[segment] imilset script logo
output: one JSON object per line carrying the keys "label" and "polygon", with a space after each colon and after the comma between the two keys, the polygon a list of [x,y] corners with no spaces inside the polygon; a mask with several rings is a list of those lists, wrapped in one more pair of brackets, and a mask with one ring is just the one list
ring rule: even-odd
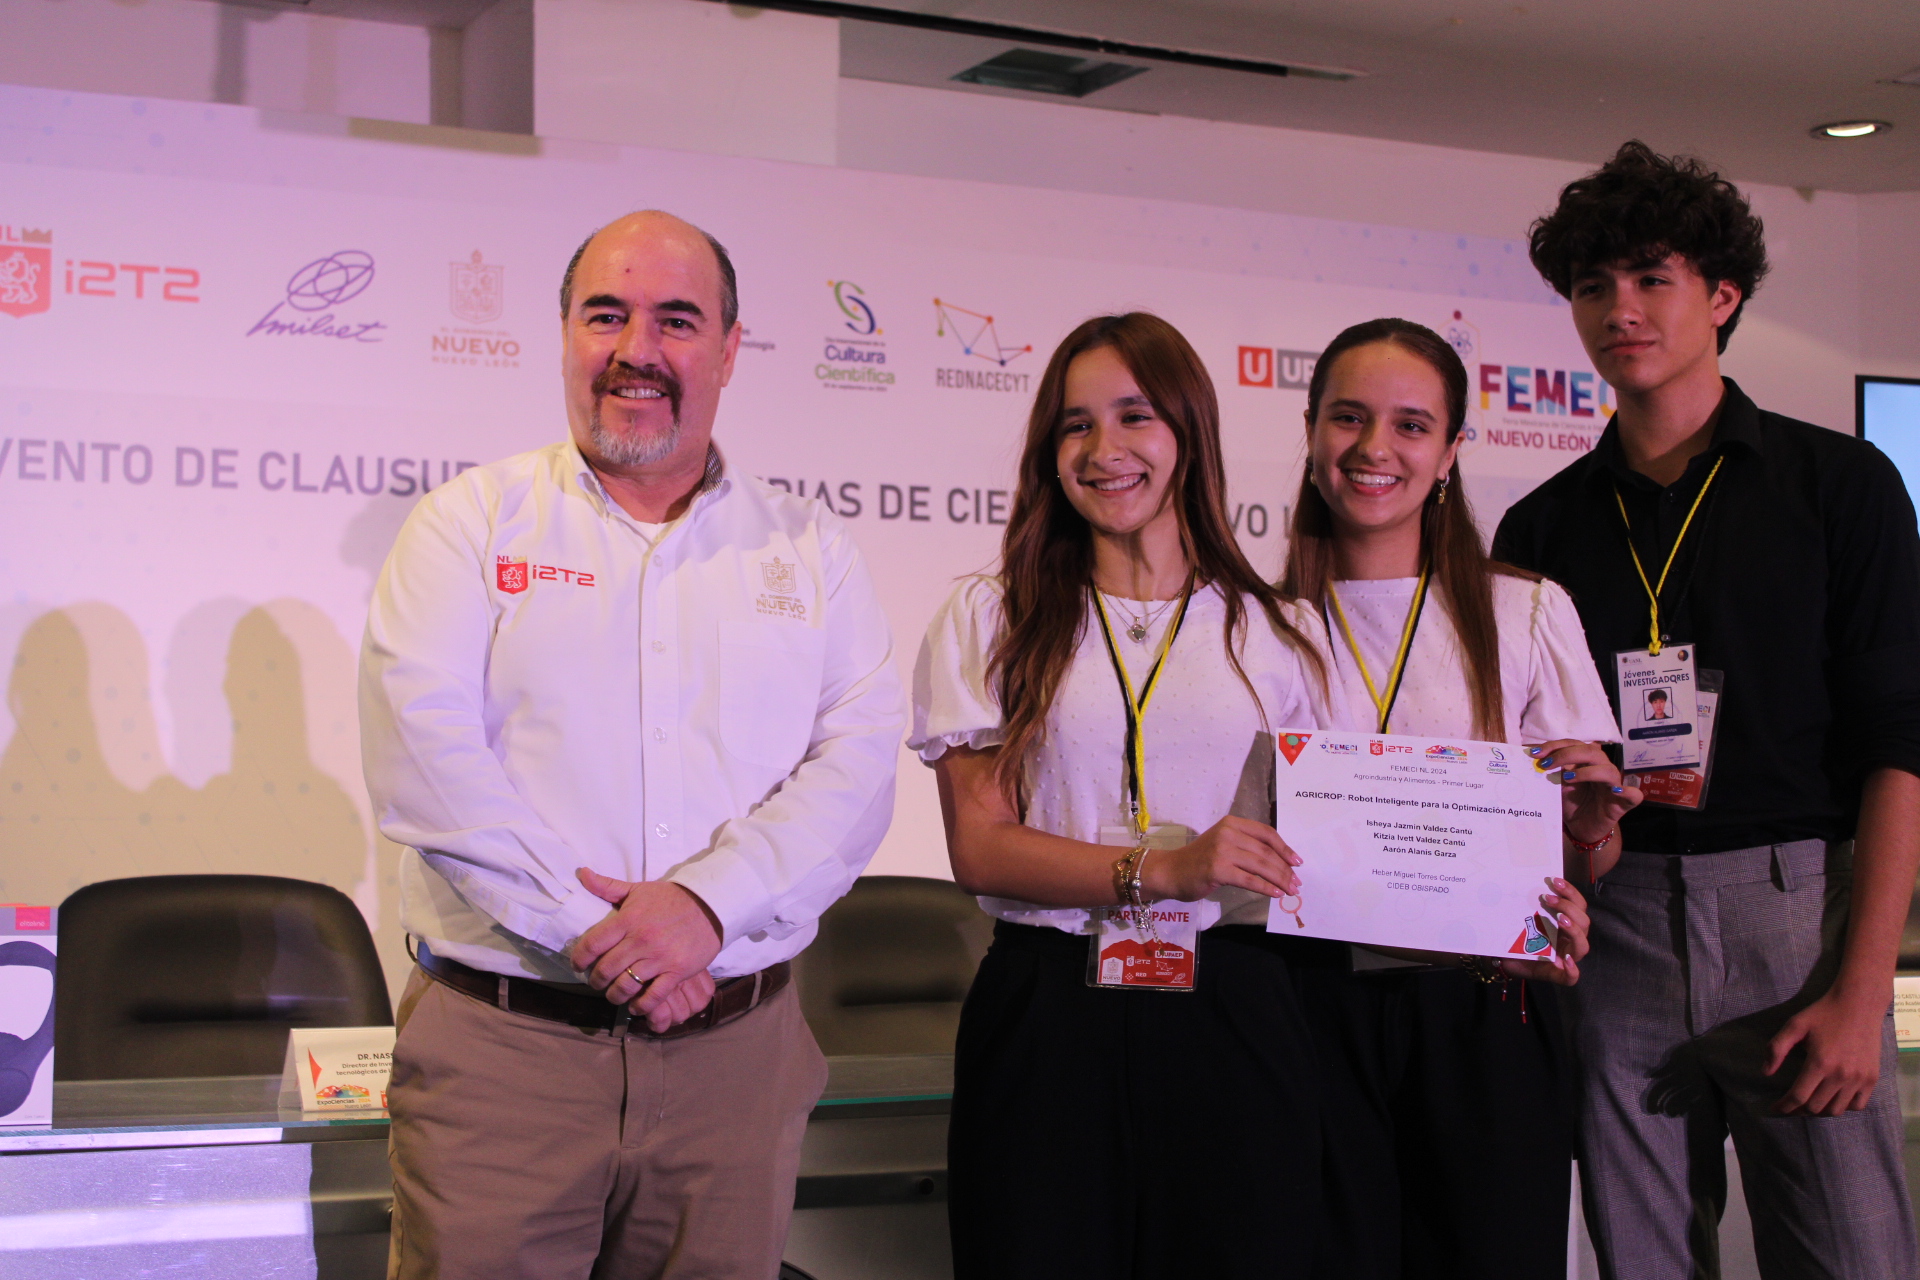
{"label": "imilset script logo", "polygon": [[383,340],[378,334],[387,327],[382,321],[351,321],[337,316],[335,309],[362,296],[375,280],[375,263],[371,255],[361,250],[342,250],[304,264],[288,280],[281,300],[247,331],[247,337],[268,336],[319,337],[359,343],[377,343]]}

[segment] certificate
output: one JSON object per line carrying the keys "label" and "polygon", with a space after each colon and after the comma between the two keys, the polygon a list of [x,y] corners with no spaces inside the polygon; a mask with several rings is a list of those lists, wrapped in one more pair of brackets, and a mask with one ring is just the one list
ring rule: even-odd
{"label": "certificate", "polygon": [[1521,748],[1503,743],[1316,730],[1277,733],[1276,829],[1305,862],[1300,871],[1303,894],[1276,899],[1269,910],[1268,931],[1368,944],[1487,956],[1551,959],[1554,927],[1538,901],[1547,877],[1562,874],[1560,789]]}

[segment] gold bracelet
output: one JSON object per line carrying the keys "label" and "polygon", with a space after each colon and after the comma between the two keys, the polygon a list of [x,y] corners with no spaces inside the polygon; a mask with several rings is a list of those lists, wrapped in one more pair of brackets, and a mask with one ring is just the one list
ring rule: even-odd
{"label": "gold bracelet", "polygon": [[1128,886],[1131,905],[1137,914],[1136,920],[1145,924],[1148,936],[1156,943],[1160,941],[1156,925],[1144,896],[1142,877],[1144,863],[1149,847],[1144,840],[1133,850],[1131,857],[1131,869]]}

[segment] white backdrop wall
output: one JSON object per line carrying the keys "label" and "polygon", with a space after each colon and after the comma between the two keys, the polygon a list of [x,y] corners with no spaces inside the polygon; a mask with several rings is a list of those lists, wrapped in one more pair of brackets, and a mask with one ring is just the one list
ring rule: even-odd
{"label": "white backdrop wall", "polygon": [[430,119],[430,33],[423,27],[192,0],[0,0],[0,83],[250,105],[279,110],[313,112],[425,123]]}
{"label": "white backdrop wall", "polygon": [[[1522,237],[1531,220],[1552,206],[1560,187],[1606,158],[1580,163],[1172,116],[1149,116],[1054,103],[847,79],[841,81],[838,163],[847,167],[1152,199],[1175,198],[1201,204],[1505,239]],[[1888,317],[1870,336],[1920,359],[1920,293],[1909,286],[1920,259],[1910,248],[1920,234],[1920,195],[1862,196],[1743,183],[1767,227],[1773,272],[1728,354],[1726,369],[1770,408],[1850,431],[1854,361],[1860,347],[1863,314]],[[1880,244],[1863,250],[1861,224],[1866,209]]]}
{"label": "white backdrop wall", "polygon": [[[355,654],[372,579],[422,484],[562,436],[555,287],[569,253],[589,229],[635,207],[668,207],[714,232],[734,251],[748,334],[717,432],[734,465],[828,502],[848,520],[872,564],[892,619],[902,672],[953,577],[992,565],[1023,416],[1046,353],[1073,324],[1098,311],[1150,307],[1183,328],[1209,364],[1222,394],[1233,509],[1247,550],[1272,572],[1298,471],[1302,390],[1279,385],[1343,325],[1384,313],[1420,319],[1455,338],[1475,379],[1467,489],[1487,519],[1593,443],[1606,405],[1560,305],[1537,281],[1517,240],[1095,194],[554,141],[471,139],[506,152],[423,145],[346,120],[18,88],[0,94],[0,466],[0,654],[10,678],[0,725],[0,900],[57,901],[79,884],[123,874],[258,870],[326,881],[352,894],[373,923],[392,973],[403,963],[393,897],[394,850],[373,832],[359,769],[353,690]],[[872,871],[946,874],[931,779],[903,753],[899,815]],[[1811,368],[1849,356],[1777,329]]]}

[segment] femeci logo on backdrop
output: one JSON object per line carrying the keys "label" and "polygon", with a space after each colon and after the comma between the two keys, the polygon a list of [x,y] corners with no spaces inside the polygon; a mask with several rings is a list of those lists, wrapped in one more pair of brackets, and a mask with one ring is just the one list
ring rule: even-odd
{"label": "femeci logo on backdrop", "polygon": [[51,246],[53,237],[51,229],[22,228],[0,225],[0,312],[20,317],[48,310],[51,299]]}
{"label": "femeci logo on backdrop", "polygon": [[1613,410],[1610,386],[1589,370],[1540,367],[1537,363],[1493,363],[1476,327],[1457,309],[1442,331],[1467,368],[1480,421],[1467,429],[1467,437],[1493,449],[1550,453],[1583,453],[1592,449]]}
{"label": "femeci logo on backdrop", "polygon": [[480,250],[474,249],[467,260],[449,263],[448,311],[464,326],[443,326],[429,338],[432,363],[455,366],[498,368],[518,368],[521,346],[513,334],[500,328],[481,328],[499,319],[504,313],[504,266],[486,263]]}
{"label": "femeci logo on backdrop", "polygon": [[813,370],[819,385],[836,389],[885,392],[895,383],[896,373],[885,367],[889,361],[877,313],[861,286],[849,280],[828,280],[828,285],[834,306],[828,334],[823,339],[820,359]]}
{"label": "femeci logo on backdrop", "polygon": [[304,264],[287,279],[282,300],[275,303],[248,331],[246,337],[317,337],[357,343],[379,343],[387,326],[381,321],[347,317],[340,309],[360,298],[375,281],[375,263],[371,255],[361,250],[341,250]]}
{"label": "femeci logo on backdrop", "polygon": [[1001,338],[994,315],[964,308],[937,297],[933,299],[936,322],[936,337],[950,337],[957,346],[962,367],[936,367],[935,386],[958,390],[982,390],[1023,393],[1028,392],[1031,374],[1009,371],[1011,363],[1032,352],[1033,346],[1008,343]]}

